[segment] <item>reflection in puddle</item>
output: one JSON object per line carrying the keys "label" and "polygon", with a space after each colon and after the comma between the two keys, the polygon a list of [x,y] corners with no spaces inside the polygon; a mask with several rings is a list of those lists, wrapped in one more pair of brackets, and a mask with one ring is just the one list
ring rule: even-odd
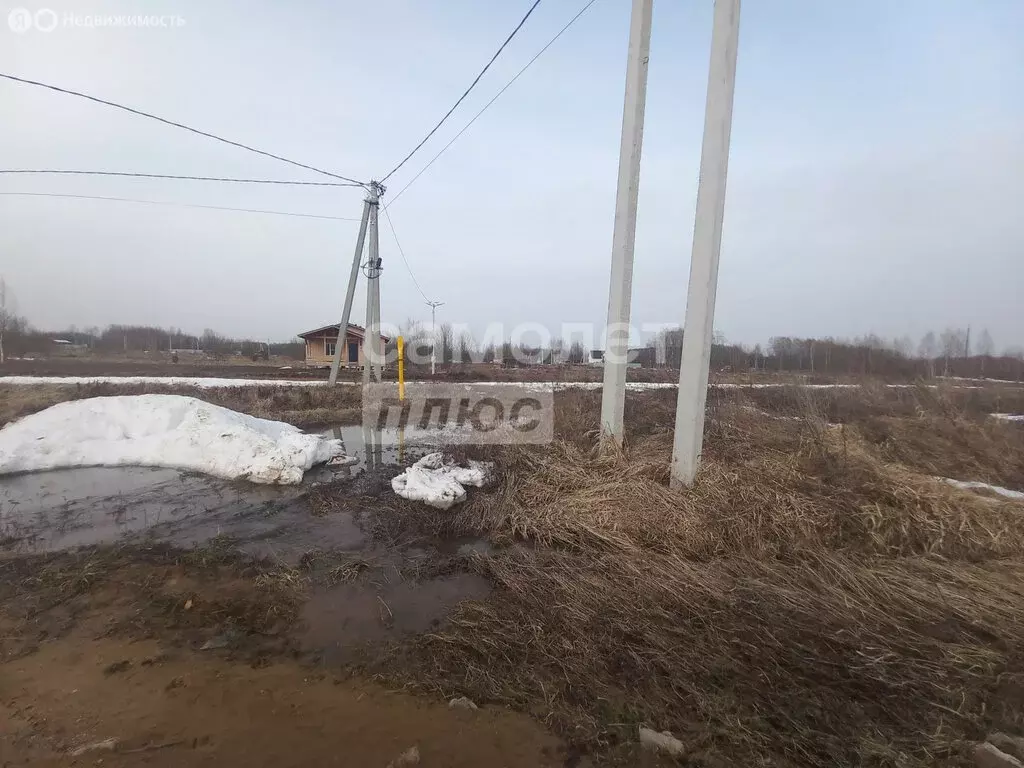
{"label": "reflection in puddle", "polygon": [[350,479],[351,485],[342,483],[338,493],[375,495],[390,480],[389,471],[398,463],[417,459],[426,449],[431,434],[420,429],[410,441],[396,430],[365,430],[360,426],[339,426],[322,433],[343,440],[347,454],[358,460],[351,467],[314,467],[298,486],[272,486],[220,479],[171,469],[135,467],[91,467],[6,476],[0,478],[0,552],[17,553],[52,551],[112,542],[145,531],[158,541],[184,547],[198,546],[221,534],[237,538],[244,552],[293,564],[310,548],[352,550],[364,546],[365,538],[349,511],[322,518],[311,517],[305,497],[310,489],[324,483]]}
{"label": "reflection in puddle", "polygon": [[131,467],[106,468],[98,467],[43,472],[4,477],[0,490],[0,539],[13,545],[14,551],[51,551],[114,541],[120,537],[197,515],[212,515],[226,511],[258,511],[299,495],[295,489],[237,483],[166,469]]}
{"label": "reflection in puddle", "polygon": [[271,486],[229,481],[174,470],[130,467],[105,468],[99,467],[44,472],[5,477],[0,489],[0,546],[4,551],[18,553],[53,551],[112,542],[127,536],[148,532],[155,540],[185,547],[200,545],[221,534],[239,539],[241,549],[256,556],[273,556],[289,562],[313,546],[347,549],[361,546],[364,537],[349,515],[336,515],[328,522],[310,517],[304,498],[312,484],[296,486]]}
{"label": "reflection in puddle", "polygon": [[[299,486],[272,486],[227,480],[171,469],[136,467],[90,467],[6,476],[0,479],[0,550],[17,553],[52,551],[112,542],[135,533],[149,532],[159,541],[186,547],[201,544],[220,534],[240,539],[242,549],[256,556],[270,556],[289,562],[298,559],[304,551],[314,547],[348,549],[361,547],[365,538],[349,514],[334,515],[328,520],[311,518],[303,500],[309,489],[322,483],[361,477],[366,469],[382,467],[394,460],[384,451],[365,451],[360,427],[345,427],[332,430],[345,440],[348,452],[360,460],[355,466],[341,468],[313,467]],[[353,493],[364,493],[366,488],[352,486]]]}
{"label": "reflection in puddle", "polygon": [[341,441],[347,455],[355,457],[359,460],[352,468],[353,473],[365,468],[375,469],[414,461],[430,450],[436,450],[444,441],[444,434],[436,429],[419,429],[414,427],[375,429],[358,425],[348,425],[331,427],[320,432],[322,436],[337,439]]}

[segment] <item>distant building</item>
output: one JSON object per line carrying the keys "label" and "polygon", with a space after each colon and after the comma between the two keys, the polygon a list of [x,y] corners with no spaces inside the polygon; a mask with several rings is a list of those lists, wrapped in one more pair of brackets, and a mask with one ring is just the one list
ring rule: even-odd
{"label": "distant building", "polygon": [[639,367],[654,367],[658,364],[657,357],[657,348],[653,347],[648,347],[630,348],[628,351],[628,359],[630,364]]}
{"label": "distant building", "polygon": [[[330,365],[333,361],[340,325],[334,324],[298,334],[305,343],[305,362],[310,365]],[[345,338],[345,346],[342,351],[341,360],[341,367],[362,368],[364,359],[363,348],[366,329],[357,325],[349,324]],[[390,340],[382,334],[381,339],[385,344]]]}
{"label": "distant building", "polygon": [[63,356],[75,356],[80,353],[88,352],[89,348],[87,344],[77,344],[70,340],[64,339],[52,339],[51,342],[53,345],[53,354]]}

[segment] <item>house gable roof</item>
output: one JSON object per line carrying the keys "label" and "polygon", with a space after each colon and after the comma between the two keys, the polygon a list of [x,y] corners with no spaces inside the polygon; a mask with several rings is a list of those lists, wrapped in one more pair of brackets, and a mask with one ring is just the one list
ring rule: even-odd
{"label": "house gable roof", "polygon": [[[336,336],[341,324],[332,324],[298,334],[299,338],[306,339],[324,334],[328,332]],[[365,337],[365,327],[349,323],[346,336],[352,336],[361,339]],[[380,336],[385,342],[389,341],[389,337],[382,335]]]}

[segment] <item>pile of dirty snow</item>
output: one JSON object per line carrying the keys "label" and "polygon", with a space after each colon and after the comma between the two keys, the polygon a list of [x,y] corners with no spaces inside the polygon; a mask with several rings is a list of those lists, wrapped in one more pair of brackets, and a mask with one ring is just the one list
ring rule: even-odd
{"label": "pile of dirty snow", "polygon": [[469,467],[462,467],[444,459],[442,453],[431,453],[426,455],[399,475],[392,479],[392,487],[396,494],[406,499],[423,502],[430,506],[442,509],[448,509],[455,504],[464,501],[466,497],[465,485],[479,487],[483,485],[492,466],[490,462],[468,461]]}
{"label": "pile of dirty snow", "polygon": [[61,403],[0,429],[0,474],[92,466],[152,466],[194,471],[228,479],[245,479],[264,484],[298,484],[307,469],[343,453],[342,442],[306,433],[286,423],[256,418],[193,398],[175,395],[153,394],[133,396],[101,397]]}

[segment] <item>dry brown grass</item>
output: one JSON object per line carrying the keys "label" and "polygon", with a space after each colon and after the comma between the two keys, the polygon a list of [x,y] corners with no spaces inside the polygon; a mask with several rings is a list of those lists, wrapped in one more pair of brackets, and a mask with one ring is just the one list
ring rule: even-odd
{"label": "dry brown grass", "polygon": [[[963,760],[968,744],[995,727],[1018,732],[1024,725],[1024,506],[953,489],[920,472],[925,448],[899,439],[938,424],[965,440],[978,467],[1000,452],[1022,453],[1012,429],[971,416],[941,393],[908,391],[887,404],[864,392],[867,406],[848,408],[846,425],[829,425],[816,392],[794,390],[800,419],[781,418],[736,390],[714,395],[703,470],[692,490],[672,491],[667,483],[674,392],[633,397],[626,418],[632,429],[623,451],[595,451],[596,393],[559,393],[558,440],[544,449],[510,448],[490,453],[501,467],[501,482],[452,512],[434,513],[396,499],[379,524],[446,534],[485,534],[498,543],[528,542],[475,558],[476,567],[497,585],[490,601],[463,604],[449,629],[424,637],[404,659],[416,662],[407,675],[438,689],[528,709],[580,743],[609,745],[634,738],[637,723],[671,730],[688,745],[692,763],[751,765],[932,765]],[[866,438],[864,428],[880,417],[907,426],[885,446]],[[893,461],[895,444],[913,459],[909,466]],[[936,454],[953,450],[939,432]],[[954,477],[974,480],[969,462]]]}
{"label": "dry brown grass", "polygon": [[191,396],[257,417],[283,421],[302,427],[358,423],[361,418],[361,397],[358,387],[289,387],[269,386],[200,389],[196,387],[143,384],[131,385],[104,383],[72,385],[4,386],[0,379],[0,427],[9,422],[61,402],[92,397],[162,393]]}

